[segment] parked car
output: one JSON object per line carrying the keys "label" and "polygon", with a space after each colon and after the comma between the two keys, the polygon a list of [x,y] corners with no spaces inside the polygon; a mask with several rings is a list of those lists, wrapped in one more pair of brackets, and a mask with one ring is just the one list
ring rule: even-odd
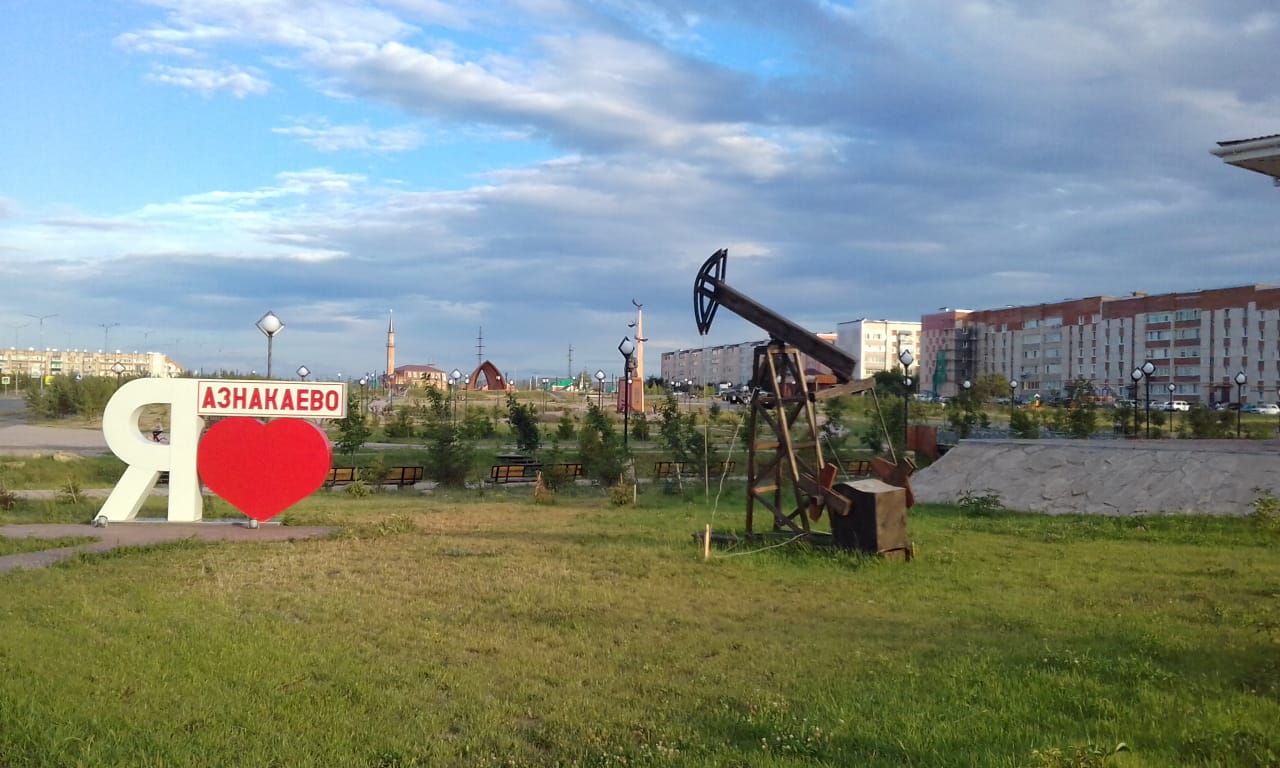
{"label": "parked car", "polygon": [[1241,409],[1243,413],[1259,413],[1260,405],[1255,403],[1250,403],[1244,405]]}
{"label": "parked car", "polygon": [[1159,405],[1160,409],[1167,412],[1174,411],[1181,411],[1185,412],[1191,410],[1189,402],[1182,400],[1174,400],[1172,401],[1166,401]]}
{"label": "parked car", "polygon": [[1268,415],[1280,415],[1280,404],[1272,403],[1258,404],[1257,413]]}

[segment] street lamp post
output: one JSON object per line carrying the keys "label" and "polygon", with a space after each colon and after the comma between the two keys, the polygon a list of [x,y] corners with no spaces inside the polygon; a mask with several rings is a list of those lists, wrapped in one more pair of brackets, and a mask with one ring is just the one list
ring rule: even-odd
{"label": "street lamp post", "polygon": [[1154,364],[1148,360],[1142,365],[1141,369],[1145,379],[1146,413],[1146,438],[1151,439],[1150,394],[1151,377],[1155,370]]}
{"label": "street lamp post", "polygon": [[1176,408],[1174,404],[1174,394],[1176,390],[1176,384],[1171,381],[1167,385],[1167,389],[1169,393],[1170,433],[1171,436],[1176,436]]}
{"label": "street lamp post", "polygon": [[908,403],[910,396],[912,381],[909,375],[909,369],[914,359],[910,349],[904,349],[899,353],[898,358],[903,367],[904,385],[903,410],[904,430],[904,438],[903,447],[904,455],[908,448],[909,438],[909,418]]}
{"label": "street lamp post", "polygon": [[1009,384],[1011,394],[1010,395],[1010,434],[1012,437],[1013,429],[1013,418],[1016,405],[1016,392],[1019,386],[1019,382],[1015,379],[1010,379]]}
{"label": "street lamp post", "polygon": [[1243,388],[1247,381],[1246,375],[1243,371],[1239,371],[1234,375],[1234,380],[1238,387],[1237,404],[1237,439],[1241,438],[1241,426],[1242,398]]}
{"label": "street lamp post", "polygon": [[598,396],[597,407],[602,410],[603,406],[603,386],[606,375],[602,369],[598,369],[594,375],[598,383]]}
{"label": "street lamp post", "polygon": [[624,337],[618,346],[618,350],[624,359],[625,382],[624,403],[623,407],[624,413],[624,453],[628,450],[629,438],[629,417],[633,354],[636,347],[629,337]]}
{"label": "street lamp post", "polygon": [[452,419],[456,424],[457,398],[457,390],[462,374],[460,370],[456,368],[450,372],[450,378],[452,389],[452,393],[451,397],[452,403]]}
{"label": "street lamp post", "polygon": [[121,362],[116,362],[111,369],[117,376],[117,385],[119,388],[122,373],[126,370],[125,366]]}
{"label": "street lamp post", "polygon": [[1134,399],[1134,434],[1136,439],[1140,428],[1139,419],[1139,409],[1137,408],[1138,384],[1145,376],[1142,367],[1135,367],[1131,373],[1131,378],[1134,383],[1133,389]]}
{"label": "street lamp post", "polygon": [[299,376],[302,381],[305,381],[307,377],[311,372],[309,368],[304,365],[300,365],[296,370],[297,375]]}
{"label": "street lamp post", "polygon": [[272,345],[274,336],[283,329],[284,323],[273,312],[269,310],[257,321],[256,326],[267,338],[268,343],[267,350],[267,364],[266,377],[268,380],[272,378]]}
{"label": "street lamp post", "polygon": [[368,376],[362,376],[359,380],[361,387],[361,396],[360,400],[361,404],[361,410],[362,414],[367,414],[368,410],[368,407],[366,403],[366,388],[368,381]]}

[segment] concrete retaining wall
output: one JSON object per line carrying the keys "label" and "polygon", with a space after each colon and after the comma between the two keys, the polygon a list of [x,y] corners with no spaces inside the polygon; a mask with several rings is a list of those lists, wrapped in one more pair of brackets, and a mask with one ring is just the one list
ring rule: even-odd
{"label": "concrete retaining wall", "polygon": [[997,493],[1007,508],[1034,512],[1117,515],[1176,513],[1247,515],[1261,488],[1280,496],[1280,441],[1178,440],[1148,441],[1018,440],[966,440],[911,479],[918,502],[955,503],[965,492]]}

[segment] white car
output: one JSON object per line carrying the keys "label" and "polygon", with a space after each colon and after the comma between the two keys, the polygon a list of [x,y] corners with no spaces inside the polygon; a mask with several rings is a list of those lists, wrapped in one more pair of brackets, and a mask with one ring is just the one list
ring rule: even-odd
{"label": "white car", "polygon": [[1189,402],[1182,400],[1174,400],[1172,401],[1166,401],[1159,407],[1164,411],[1176,411],[1189,412],[1191,409]]}
{"label": "white car", "polygon": [[1280,404],[1273,403],[1269,404],[1264,403],[1257,406],[1257,413],[1268,415],[1280,415]]}

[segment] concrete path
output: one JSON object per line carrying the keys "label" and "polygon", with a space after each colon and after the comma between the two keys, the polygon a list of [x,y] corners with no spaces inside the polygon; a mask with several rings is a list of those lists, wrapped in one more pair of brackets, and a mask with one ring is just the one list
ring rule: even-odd
{"label": "concrete path", "polygon": [[1265,489],[1280,497],[1280,442],[1251,440],[964,440],[941,459],[912,477],[912,488],[920,502],[954,503],[967,492],[998,494],[1006,508],[1033,512],[1117,515],[1180,513],[1242,515],[1252,512],[1251,502]]}
{"label": "concrete path", "polygon": [[173,523],[158,520],[111,524],[105,528],[96,528],[87,524],[37,524],[0,526],[0,537],[51,539],[78,536],[91,536],[97,538],[96,542],[75,546],[0,557],[0,573],[18,569],[41,568],[70,558],[81,552],[104,552],[120,547],[140,546],[192,538],[204,541],[266,542],[321,538],[330,535],[335,529],[315,526],[286,526],[275,523],[263,523],[256,529],[248,527],[247,521],[214,521],[195,523]]}
{"label": "concrete path", "polygon": [[40,453],[64,452],[83,455],[106,453],[108,449],[101,428],[50,427],[22,424],[13,424],[0,427],[0,454],[11,455],[28,455]]}

